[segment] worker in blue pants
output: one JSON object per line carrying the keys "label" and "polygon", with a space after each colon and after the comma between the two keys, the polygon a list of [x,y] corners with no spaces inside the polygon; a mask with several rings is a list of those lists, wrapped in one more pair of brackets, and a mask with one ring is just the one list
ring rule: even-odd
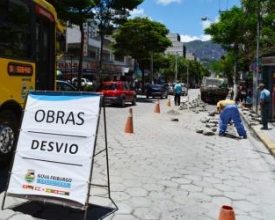
{"label": "worker in blue pants", "polygon": [[217,103],[217,109],[220,114],[219,123],[219,135],[221,136],[225,135],[225,133],[227,129],[228,123],[232,120],[233,120],[235,127],[239,136],[245,139],[247,138],[247,134],[241,119],[240,114],[238,108],[236,104],[233,100],[225,99],[227,100],[222,100]]}

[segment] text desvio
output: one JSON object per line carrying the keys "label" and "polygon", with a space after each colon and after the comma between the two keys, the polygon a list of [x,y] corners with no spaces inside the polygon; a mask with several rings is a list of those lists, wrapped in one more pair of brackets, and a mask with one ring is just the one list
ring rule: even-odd
{"label": "text desvio", "polygon": [[33,150],[50,151],[48,152],[54,151],[58,153],[63,153],[76,154],[78,151],[78,145],[76,144],[61,143],[50,141],[43,141],[33,140],[31,145],[31,149]]}

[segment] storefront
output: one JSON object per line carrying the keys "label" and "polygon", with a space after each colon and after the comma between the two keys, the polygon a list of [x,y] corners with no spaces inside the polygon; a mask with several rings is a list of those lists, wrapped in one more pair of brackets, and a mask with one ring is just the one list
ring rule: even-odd
{"label": "storefront", "polygon": [[264,83],[267,90],[268,88],[269,92],[270,90],[272,103],[270,106],[270,115],[269,120],[271,121],[275,121],[275,53],[271,53],[273,54],[270,54],[262,56],[261,60],[262,74],[262,83]]}
{"label": "storefront", "polygon": [[[70,80],[78,75],[79,61],[78,59],[67,59],[63,58],[58,61],[57,66],[57,70],[61,72],[63,77],[63,80]],[[130,69],[128,66],[127,68],[123,65],[107,64],[103,64],[102,67],[102,72],[100,76],[100,77],[113,79],[116,78],[123,76],[125,73],[125,69]],[[99,67],[99,65],[98,61],[88,60],[90,59],[84,59],[82,63],[82,77],[85,77],[91,80],[92,80],[96,79],[99,75],[98,71]]]}

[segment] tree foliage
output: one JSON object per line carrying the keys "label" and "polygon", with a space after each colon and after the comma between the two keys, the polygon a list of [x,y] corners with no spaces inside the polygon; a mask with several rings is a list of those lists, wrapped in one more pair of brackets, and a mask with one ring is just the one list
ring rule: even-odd
{"label": "tree foliage", "polygon": [[[228,52],[232,51],[238,54],[237,61],[238,59],[238,66],[247,72],[249,64],[255,61],[256,57],[257,40],[259,40],[260,49],[259,51],[260,55],[275,51],[275,45],[275,2],[272,0],[242,0],[242,8],[234,7],[230,10],[221,13],[219,22],[213,24],[205,30],[205,33],[211,35],[214,42],[218,43]],[[261,33],[258,39],[258,31]]]}
{"label": "tree foliage", "polygon": [[131,9],[132,10],[137,7],[137,6],[143,2],[143,0],[96,0],[96,5],[93,10],[95,14],[93,21],[97,26],[98,28],[98,33],[100,37],[101,41],[100,52],[100,62],[99,66],[100,70],[99,69],[100,73],[102,68],[103,46],[104,38],[106,36],[112,35],[115,29],[120,25],[121,25],[126,22],[130,14],[129,14]]}
{"label": "tree foliage", "polygon": [[241,44],[245,43],[244,26],[244,11],[241,9],[237,7],[233,7],[231,10],[222,12],[220,15],[220,21],[216,23],[212,23],[211,26],[205,29],[205,33],[211,35],[212,37],[212,41],[219,44],[227,51],[234,50],[234,45]]}
{"label": "tree foliage", "polygon": [[81,51],[83,51],[84,33],[84,24],[89,22],[93,22],[97,25],[98,29],[98,33],[101,39],[100,58],[100,73],[102,68],[102,63],[103,47],[104,37],[112,34],[115,28],[124,23],[127,19],[129,15],[129,11],[137,7],[144,0],[76,0],[61,0],[63,1],[55,0],[49,0],[50,3],[54,5],[58,13],[58,17],[66,23],[68,23],[71,25],[76,25],[79,27],[81,35],[80,52],[79,62],[78,77],[79,83],[82,73],[82,65],[83,55]]}
{"label": "tree foliage", "polygon": [[[64,0],[60,1],[56,0],[49,0],[49,1],[56,9],[57,10],[59,19],[70,25],[76,25],[79,27],[81,35],[80,51],[79,63],[78,68],[78,82],[82,82],[81,81],[82,75],[82,70],[83,54],[81,51],[83,51],[84,43],[84,23],[85,23],[89,20],[94,18],[94,13],[92,10],[95,6],[95,2],[90,0],[76,0],[78,1],[70,0]],[[78,90],[82,89],[81,88],[81,84],[79,83],[78,84]]]}
{"label": "tree foliage", "polygon": [[128,55],[137,60],[144,71],[146,61],[151,60],[155,53],[163,53],[166,49],[168,47],[172,45],[171,41],[166,37],[169,31],[162,23],[152,21],[147,18],[136,17],[138,18],[130,19],[116,30],[116,31],[112,36],[114,39],[114,43],[111,45],[115,55],[121,56]]}
{"label": "tree foliage", "polygon": [[112,45],[115,54],[122,55],[129,55],[136,59],[140,59],[146,57],[150,57],[151,52],[156,53],[163,53],[167,47],[171,46],[171,41],[165,36],[170,32],[162,23],[152,21],[147,18],[143,18],[137,17],[129,20],[123,25],[119,28],[117,30],[113,35],[115,41]]}
{"label": "tree foliage", "polygon": [[166,60],[168,66],[166,66],[160,69],[160,71],[164,78],[167,82],[174,82],[176,77],[175,76],[177,71],[178,79],[182,82],[183,82],[187,83],[187,79],[188,80],[188,84],[192,84],[191,85],[200,83],[203,76],[207,76],[211,73],[200,63],[194,60],[187,60],[183,57],[172,54],[167,54],[166,57],[167,62]]}

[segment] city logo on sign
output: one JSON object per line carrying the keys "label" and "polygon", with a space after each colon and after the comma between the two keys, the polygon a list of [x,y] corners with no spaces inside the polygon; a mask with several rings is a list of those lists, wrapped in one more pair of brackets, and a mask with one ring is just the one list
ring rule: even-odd
{"label": "city logo on sign", "polygon": [[28,182],[33,182],[35,178],[35,171],[33,169],[29,169],[26,174],[25,176],[25,180]]}

